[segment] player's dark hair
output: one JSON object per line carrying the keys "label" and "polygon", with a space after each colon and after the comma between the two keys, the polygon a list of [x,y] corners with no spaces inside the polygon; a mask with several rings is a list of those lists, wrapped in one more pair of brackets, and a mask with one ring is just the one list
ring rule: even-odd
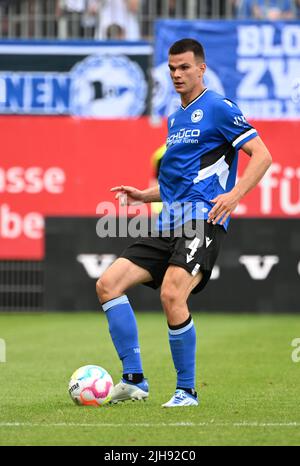
{"label": "player's dark hair", "polygon": [[170,48],[169,51],[169,55],[176,55],[188,52],[190,51],[194,53],[195,57],[201,59],[204,63],[205,59],[205,54],[203,46],[197,41],[193,39],[187,38],[186,38],[175,42]]}

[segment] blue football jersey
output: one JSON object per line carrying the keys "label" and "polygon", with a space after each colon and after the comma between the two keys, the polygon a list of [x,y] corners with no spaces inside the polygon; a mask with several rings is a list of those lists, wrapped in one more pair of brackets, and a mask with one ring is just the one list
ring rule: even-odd
{"label": "blue football jersey", "polygon": [[[200,96],[193,101],[186,107],[181,107],[168,117],[168,128],[167,149],[162,159],[159,176],[160,193],[164,206],[158,222],[160,231],[165,229],[164,214],[169,213],[171,217],[171,224],[167,227],[172,229],[176,226],[172,214],[176,209],[169,206],[192,205],[189,219],[180,215],[180,225],[193,218],[200,218],[207,219],[209,212],[214,204],[210,201],[220,194],[230,192],[235,185],[237,171],[238,151],[243,144],[257,136],[257,132],[247,121],[235,103],[211,90],[205,89]],[[224,225],[227,230],[229,218]]]}

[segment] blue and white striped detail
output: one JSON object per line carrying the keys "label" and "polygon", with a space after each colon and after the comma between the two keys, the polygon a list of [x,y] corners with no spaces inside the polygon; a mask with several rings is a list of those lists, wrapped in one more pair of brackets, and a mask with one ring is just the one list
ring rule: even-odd
{"label": "blue and white striped detail", "polygon": [[169,328],[169,334],[172,335],[178,335],[182,334],[186,332],[192,328],[194,324],[192,319],[190,323],[184,327],[176,330],[173,330]]}
{"label": "blue and white striped detail", "polygon": [[226,186],[229,174],[229,166],[226,161],[225,159],[225,155],[223,155],[218,161],[211,165],[199,171],[197,177],[193,179],[193,183],[196,184],[200,182],[200,181],[208,178],[216,174],[219,178],[219,182],[223,189],[226,190]]}
{"label": "blue and white striped detail", "polygon": [[102,305],[103,311],[106,312],[113,307],[114,307],[117,305],[125,304],[129,304],[129,301],[127,296],[125,295],[123,295],[119,297],[111,300],[107,302]]}
{"label": "blue and white striped detail", "polygon": [[253,128],[248,131],[244,133],[238,137],[232,142],[232,146],[237,149],[246,142],[256,136],[257,136],[257,131]]}

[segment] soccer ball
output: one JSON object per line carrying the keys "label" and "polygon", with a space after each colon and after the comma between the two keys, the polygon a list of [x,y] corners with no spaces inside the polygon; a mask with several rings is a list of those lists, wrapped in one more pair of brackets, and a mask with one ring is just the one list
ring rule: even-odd
{"label": "soccer ball", "polygon": [[88,365],[80,368],[73,373],[69,385],[69,393],[72,399],[77,405],[96,406],[102,406],[106,404],[110,401],[113,387],[113,381],[109,373],[101,367],[93,365]]}

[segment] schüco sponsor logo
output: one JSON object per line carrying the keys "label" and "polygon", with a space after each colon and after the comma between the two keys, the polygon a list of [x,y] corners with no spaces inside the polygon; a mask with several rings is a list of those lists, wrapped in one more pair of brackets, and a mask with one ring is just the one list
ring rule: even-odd
{"label": "sch\u00fcco sponsor logo", "polygon": [[181,130],[174,134],[168,137],[167,141],[167,145],[176,144],[176,143],[187,142],[189,143],[193,141],[198,142],[198,139],[194,139],[199,137],[201,131],[198,129],[181,129]]}

